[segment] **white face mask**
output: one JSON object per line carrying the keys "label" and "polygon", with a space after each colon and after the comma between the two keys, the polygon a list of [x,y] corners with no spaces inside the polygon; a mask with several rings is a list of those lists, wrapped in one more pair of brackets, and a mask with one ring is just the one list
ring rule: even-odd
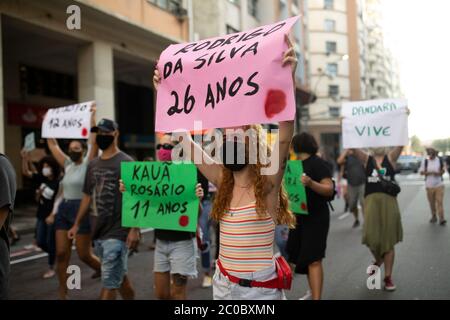
{"label": "white face mask", "polygon": [[42,175],[46,177],[49,177],[52,173],[52,172],[51,168],[46,167],[42,169]]}

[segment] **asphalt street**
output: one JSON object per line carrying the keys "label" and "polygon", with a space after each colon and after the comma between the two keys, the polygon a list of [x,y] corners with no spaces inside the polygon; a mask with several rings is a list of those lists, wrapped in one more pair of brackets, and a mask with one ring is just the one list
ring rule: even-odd
{"label": "asphalt street", "polygon": [[[352,229],[353,219],[351,215],[343,215],[343,200],[337,199],[334,203],[335,210],[331,215],[331,226],[328,240],[327,255],[324,261],[325,277],[323,295],[323,299],[418,299],[450,299],[450,278],[448,274],[450,269],[450,226],[443,226],[429,223],[430,213],[426,197],[423,178],[411,173],[398,176],[402,189],[399,199],[404,231],[404,239],[396,248],[396,260],[393,278],[398,288],[395,292],[386,292],[382,290],[369,290],[366,285],[367,277],[366,270],[372,259],[368,249],[361,244],[361,227]],[[57,299],[57,277],[45,280],[40,277],[46,270],[46,258],[44,253],[28,249],[28,245],[33,241],[30,233],[12,248],[11,299]],[[135,288],[137,299],[155,299],[153,287],[153,251],[148,248],[153,238],[151,231],[144,234],[139,252],[129,258],[129,276]],[[89,279],[93,271],[80,262],[74,250],[71,263],[80,266],[82,274],[81,289],[70,291],[70,299],[97,299],[101,288],[100,280]],[[188,281],[188,299],[212,299],[212,288],[201,289],[201,277]],[[306,276],[295,276],[292,290],[286,292],[287,298],[295,300],[304,295],[307,289],[307,281]],[[449,218],[450,198],[450,181],[446,175],[446,196],[443,204]],[[200,275],[200,259],[198,259],[199,273]]]}

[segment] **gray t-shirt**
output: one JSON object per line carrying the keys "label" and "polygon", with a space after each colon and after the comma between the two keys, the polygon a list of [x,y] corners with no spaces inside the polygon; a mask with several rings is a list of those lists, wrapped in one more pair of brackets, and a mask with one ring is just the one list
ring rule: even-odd
{"label": "gray t-shirt", "polygon": [[5,224],[3,226],[0,230],[0,238],[8,243],[8,238],[7,234],[13,211],[16,192],[16,175],[13,167],[9,161],[4,155],[0,153],[0,208],[8,207],[10,213],[6,220]]}
{"label": "gray t-shirt", "polygon": [[119,239],[125,242],[130,228],[122,227],[122,196],[119,189],[120,170],[122,161],[134,161],[131,157],[121,151],[110,159],[104,160],[99,157],[90,162],[87,169],[83,192],[89,196],[93,196],[98,215],[96,221],[93,232],[93,239],[98,239],[102,240],[109,239]]}
{"label": "gray t-shirt", "polygon": [[81,200],[83,193],[83,186],[85,179],[86,172],[88,165],[88,157],[85,157],[82,163],[78,165],[76,164],[68,158],[64,161],[64,168],[65,172],[64,177],[62,180],[63,190],[63,195],[64,199],[69,200]]}
{"label": "gray t-shirt", "polygon": [[6,157],[0,153],[0,208],[8,207],[9,214],[0,230],[0,300],[7,299],[8,296],[10,265],[9,256],[9,249],[8,230],[12,217],[16,192],[16,177],[14,169]]}
{"label": "gray t-shirt", "polygon": [[345,167],[346,179],[347,177],[348,183],[352,186],[357,186],[365,184],[366,177],[365,170],[365,169],[361,161],[356,157],[352,155],[348,155],[346,158]]}

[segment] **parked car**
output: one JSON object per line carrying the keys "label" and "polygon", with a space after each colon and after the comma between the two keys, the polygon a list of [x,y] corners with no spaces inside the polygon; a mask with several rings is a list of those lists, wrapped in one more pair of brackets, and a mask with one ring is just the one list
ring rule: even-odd
{"label": "parked car", "polygon": [[412,171],[415,173],[417,173],[419,169],[421,164],[422,159],[423,158],[410,155],[401,155],[397,161],[396,167],[397,171],[397,172],[406,171]]}

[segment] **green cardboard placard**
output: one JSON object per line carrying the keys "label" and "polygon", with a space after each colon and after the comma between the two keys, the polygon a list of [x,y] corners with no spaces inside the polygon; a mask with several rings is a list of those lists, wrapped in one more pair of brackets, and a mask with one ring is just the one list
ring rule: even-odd
{"label": "green cardboard placard", "polygon": [[134,227],[162,229],[191,232],[196,232],[199,202],[195,194],[195,189],[197,182],[197,170],[194,164],[190,163],[156,162],[122,162],[121,167],[121,176],[126,190],[123,194],[122,215],[122,225],[126,227]]}
{"label": "green cardboard placard", "polygon": [[301,177],[303,174],[303,166],[302,161],[298,160],[292,160],[288,161],[284,176],[284,185],[289,197],[289,207],[292,212],[296,214],[301,214],[306,215],[308,214],[306,193],[304,185],[301,182]]}

